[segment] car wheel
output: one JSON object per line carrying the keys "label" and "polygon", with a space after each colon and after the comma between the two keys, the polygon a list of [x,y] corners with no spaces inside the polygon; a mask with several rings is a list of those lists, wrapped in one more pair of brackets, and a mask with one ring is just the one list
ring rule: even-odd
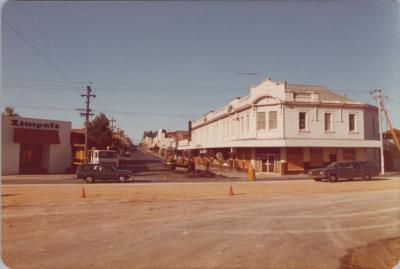
{"label": "car wheel", "polygon": [[85,179],[87,183],[94,183],[94,178],[91,176],[86,176],[86,178]]}
{"label": "car wheel", "polygon": [[123,183],[127,181],[126,180],[125,176],[119,176],[119,182]]}
{"label": "car wheel", "polygon": [[322,180],[319,178],[313,178],[315,179],[313,180],[318,182]]}
{"label": "car wheel", "polygon": [[363,177],[363,179],[367,181],[371,180],[371,175],[369,174],[365,174]]}
{"label": "car wheel", "polygon": [[331,174],[329,177],[329,181],[332,182],[336,182],[337,180],[337,176],[335,174]]}

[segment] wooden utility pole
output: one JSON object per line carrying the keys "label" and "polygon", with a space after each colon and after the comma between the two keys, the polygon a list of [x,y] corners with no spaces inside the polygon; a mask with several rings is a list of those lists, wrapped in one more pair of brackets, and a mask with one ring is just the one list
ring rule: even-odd
{"label": "wooden utility pole", "polygon": [[384,154],[383,129],[382,124],[383,126],[381,110],[382,111],[384,111],[386,117],[386,112],[384,108],[384,100],[386,97],[381,89],[377,89],[379,90],[373,90],[369,93],[373,94],[373,98],[377,101],[378,111],[378,121],[379,133],[380,141],[381,165],[381,174],[385,174],[384,159]]}
{"label": "wooden utility pole", "polygon": [[84,163],[87,164],[88,162],[88,137],[89,117],[95,114],[91,113],[90,104],[90,99],[91,97],[95,98],[96,96],[90,93],[92,91],[90,86],[87,86],[86,89],[86,94],[82,94],[80,95],[84,98],[86,98],[86,108],[83,110],[86,112],[81,112],[80,115],[85,117],[85,148],[84,146],[85,154]]}
{"label": "wooden utility pole", "polygon": [[387,112],[384,102],[385,99],[388,99],[388,97],[384,95],[383,90],[374,90],[370,92],[374,94],[374,99],[376,99],[378,103],[379,108],[384,114],[385,119],[386,121],[387,129],[389,129],[391,133],[394,143],[399,152],[400,152],[400,142],[394,129]]}
{"label": "wooden utility pole", "polygon": [[111,121],[110,119],[111,125],[111,129],[114,130],[114,126],[117,126],[115,124],[116,120],[112,117]]}

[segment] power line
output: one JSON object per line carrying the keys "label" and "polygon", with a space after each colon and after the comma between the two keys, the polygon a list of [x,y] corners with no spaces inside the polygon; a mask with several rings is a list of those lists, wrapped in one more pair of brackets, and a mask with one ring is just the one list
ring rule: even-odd
{"label": "power line", "polygon": [[15,78],[3,78],[3,81],[23,81],[36,82],[40,82],[61,83],[67,83],[80,84],[84,82],[80,81],[69,81],[57,80],[39,79],[33,79]]}
{"label": "power line", "polygon": [[[108,84],[113,87],[97,87],[98,90],[115,91],[125,91],[135,89],[143,89],[143,87],[158,87],[155,89],[150,89],[146,88],[146,91],[152,90],[159,91],[169,91],[173,88],[172,90],[177,91],[193,92],[186,88],[191,88],[205,92],[207,90],[227,90],[223,93],[239,93],[246,92],[250,89],[242,87],[216,86],[189,85],[179,84],[156,84],[144,83],[122,82],[106,82],[96,81],[95,85]],[[86,83],[81,81],[68,82],[55,80],[40,80],[22,79],[15,78],[9,79],[5,78],[7,79],[3,79],[5,83],[11,83],[7,81],[28,81],[35,82],[64,83],[71,83],[75,84],[82,83]],[[354,90],[349,89],[345,90],[329,90],[335,92],[342,92],[346,93],[348,92],[359,93],[369,93],[369,90]],[[122,87],[121,89],[121,85],[131,85],[136,87]],[[57,85],[57,87],[69,87],[66,85]],[[111,85],[119,85],[119,87],[114,87]],[[31,84],[34,86],[39,86],[36,84]],[[46,87],[51,85],[44,84]],[[185,87],[182,89],[178,88]]]}
{"label": "power line", "polygon": [[[221,91],[199,90],[193,91],[195,90],[185,91],[181,89],[144,89],[134,90],[125,88],[103,88],[101,87],[96,89],[99,91],[114,92],[131,92],[137,94],[204,94],[213,95],[211,94],[220,95],[229,95],[246,94],[245,90],[241,92],[237,91]],[[35,85],[31,86],[11,85],[3,85],[3,89],[9,89],[32,90],[44,90],[59,91],[57,90],[64,91],[76,91],[76,89],[74,88],[63,87],[61,86],[52,88],[52,87],[45,86],[34,87]]]}
{"label": "power line", "polygon": [[35,53],[57,73],[62,77],[65,82],[69,81],[68,80],[60,70],[49,60],[31,43],[33,42],[31,42],[26,38],[12,25],[3,17],[2,16],[2,21],[19,37],[32,49]]}
{"label": "power line", "polygon": [[[117,82],[97,81],[91,81],[97,85],[105,84],[108,85],[119,85],[120,87],[124,85],[129,86],[141,86],[152,87],[175,88],[185,88],[208,89],[220,89],[241,90],[249,90],[245,87],[229,86],[207,85],[203,85],[181,84],[174,84],[162,83],[158,84],[150,83],[146,83],[124,82]],[[82,81],[65,81],[53,80],[35,79],[13,78],[4,78],[3,81],[22,81],[39,82],[58,83],[56,82],[77,83],[87,83]]]}
{"label": "power line", "polygon": [[[95,112],[100,113],[98,112],[110,113],[127,114],[145,116],[169,117],[200,117],[200,114],[183,114],[161,113],[153,113],[139,112],[131,111],[111,110],[99,108],[97,109],[91,110],[91,112]],[[76,108],[66,107],[42,106],[27,105],[19,104],[13,105],[1,105],[4,107],[8,106],[12,106],[15,108],[19,108],[34,109],[41,110],[62,111],[76,111]]]}

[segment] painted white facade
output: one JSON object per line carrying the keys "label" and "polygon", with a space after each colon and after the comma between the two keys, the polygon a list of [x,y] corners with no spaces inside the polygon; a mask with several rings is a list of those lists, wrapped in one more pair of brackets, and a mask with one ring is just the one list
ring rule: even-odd
{"label": "painted white facade", "polygon": [[[232,100],[228,105],[217,111],[210,112],[200,119],[192,123],[192,131],[190,145],[185,147],[186,149],[205,148],[240,147],[361,147],[370,147],[379,148],[378,121],[378,113],[377,108],[371,105],[350,101],[324,100],[319,98],[319,92],[312,92],[313,85],[310,90],[305,92],[311,92],[309,100],[294,100],[293,93],[285,89],[286,83],[266,80],[260,84],[250,89],[250,95]],[[258,112],[265,112],[265,128],[261,129],[257,128],[257,116]],[[331,130],[324,131],[324,113],[329,113],[332,118]],[[306,127],[303,131],[299,129],[299,112],[306,112]],[[276,127],[269,128],[269,112],[277,114]],[[349,114],[355,114],[355,131],[349,131]],[[306,89],[308,85],[301,85]]]}
{"label": "painted white facade", "polygon": [[155,146],[155,138],[147,136],[146,136],[142,139],[141,143],[148,149],[151,148]]}
{"label": "painted white facade", "polygon": [[[350,100],[333,92],[324,86],[290,84],[283,81],[274,81],[267,79],[252,87],[249,95],[235,98],[221,109],[207,113],[201,118],[191,123],[191,139],[189,143],[178,144],[178,150],[213,149],[215,153],[220,149],[230,149],[230,152],[240,152],[236,160],[248,160],[250,154],[253,167],[262,155],[273,155],[273,161],[278,168],[273,171],[282,171],[286,169],[282,164],[290,160],[289,170],[298,168],[304,169],[319,162],[330,163],[332,159],[337,160],[352,158],[359,160],[372,160],[378,163],[380,144],[378,126],[378,111],[377,107],[367,104]],[[319,161],[310,157],[315,149],[319,152]],[[266,161],[264,165],[269,165],[271,161]],[[291,158],[287,157],[290,150]]]}
{"label": "painted white facade", "polygon": [[175,147],[175,139],[173,138],[167,137],[167,133],[165,130],[161,129],[159,130],[158,130],[157,134],[154,140],[155,140],[155,145],[156,145],[161,149],[166,149],[171,147]]}
{"label": "painted white facade", "polygon": [[[2,175],[17,174],[20,172],[20,149],[21,143],[14,143],[14,130],[17,128],[35,130],[52,130],[58,132],[59,144],[41,144],[41,161],[42,167],[50,173],[64,173],[71,164],[71,147],[70,142],[71,122],[42,119],[8,116],[2,115],[1,120],[1,142],[2,140],[1,149],[2,153],[1,157],[2,165]],[[19,124],[21,122],[30,123],[23,126],[15,126],[15,121],[17,120]],[[58,129],[54,127],[58,125]]]}

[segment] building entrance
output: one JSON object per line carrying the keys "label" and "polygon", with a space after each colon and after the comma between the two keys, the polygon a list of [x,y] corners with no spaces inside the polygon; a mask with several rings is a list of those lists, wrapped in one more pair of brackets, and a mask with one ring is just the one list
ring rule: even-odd
{"label": "building entrance", "polygon": [[20,155],[19,172],[22,174],[34,173],[38,173],[42,172],[43,168],[42,167],[42,145],[40,144],[29,144],[21,143],[20,146]]}
{"label": "building entrance", "polygon": [[275,173],[275,155],[267,154],[262,154],[264,155],[260,155],[260,157],[262,165],[262,172],[273,173]]}

